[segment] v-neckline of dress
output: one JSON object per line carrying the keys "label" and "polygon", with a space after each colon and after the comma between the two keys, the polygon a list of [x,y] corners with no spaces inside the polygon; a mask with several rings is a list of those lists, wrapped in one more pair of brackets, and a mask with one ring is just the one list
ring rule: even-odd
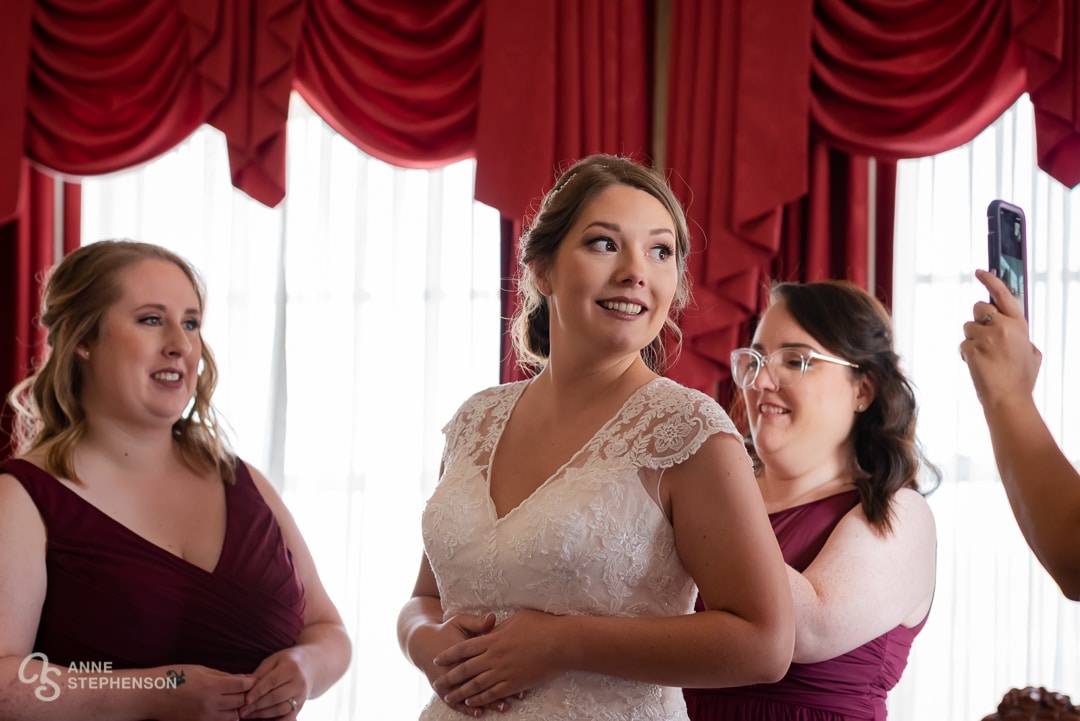
{"label": "v-neckline of dress", "polygon": [[124,535],[130,537],[136,543],[150,550],[157,555],[168,558],[200,573],[215,575],[223,565],[229,546],[229,540],[233,513],[227,488],[224,489],[226,512],[226,525],[221,548],[213,568],[207,569],[162,546],[157,544],[138,533],[91,502],[54,476],[38,466],[24,459],[12,459],[13,462],[24,463],[32,468],[38,473],[47,477],[67,494],[75,498],[81,506],[87,508],[89,512],[98,515]]}
{"label": "v-neckline of dress", "polygon": [[501,516],[498,513],[491,491],[492,474],[494,461],[505,430],[516,407],[526,389],[530,386],[534,379],[522,382],[516,394],[509,399],[510,406],[493,443],[484,469],[485,495],[488,510],[496,526],[515,515],[518,510],[526,506],[545,489],[551,486],[593,443],[596,438],[603,433],[617,421],[621,419],[631,401],[648,388],[663,380],[664,376],[658,376],[640,386],[630,393],[617,410],[587,438],[585,442],[527,496]]}

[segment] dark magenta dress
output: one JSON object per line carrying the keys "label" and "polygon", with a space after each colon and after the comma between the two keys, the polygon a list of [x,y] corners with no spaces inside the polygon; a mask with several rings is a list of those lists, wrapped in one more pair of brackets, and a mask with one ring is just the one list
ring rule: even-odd
{"label": "dark magenta dress", "polygon": [[[804,664],[793,663],[785,677],[776,683],[725,689],[685,689],[684,693],[691,721],[882,721],[887,718],[885,696],[898,682],[905,667],[913,640],[925,624],[925,619],[911,629],[900,626],[841,656],[818,663]],[[770,520],[787,564],[801,572],[812,562],[839,521],[859,503],[857,491],[850,491],[770,514]]]}
{"label": "dark magenta dress", "polygon": [[52,664],[111,662],[114,669],[145,668],[176,664],[198,664],[232,673],[251,673],[269,654],[294,645],[304,626],[305,596],[278,524],[258,490],[245,464],[237,460],[235,485],[226,485],[226,531],[221,557],[211,573],[147,541],[96,508],[45,471],[23,460],[0,462],[0,472],[14,475],[29,493],[44,519],[47,535],[46,564],[48,585],[33,651],[45,653]]}

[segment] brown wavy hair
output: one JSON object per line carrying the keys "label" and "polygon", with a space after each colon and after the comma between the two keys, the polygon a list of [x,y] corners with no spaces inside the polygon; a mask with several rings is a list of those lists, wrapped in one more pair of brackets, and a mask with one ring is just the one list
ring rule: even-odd
{"label": "brown wavy hair", "polygon": [[[894,349],[893,329],[889,312],[880,301],[853,283],[846,281],[826,281],[811,283],[777,283],[770,290],[770,305],[782,304],[794,321],[831,353],[860,366],[850,372],[866,378],[875,389],[874,399],[866,410],[857,414],[851,434],[854,452],[851,470],[864,512],[872,526],[882,535],[891,531],[892,512],[891,499],[900,488],[911,488],[927,496],[940,484],[941,472],[925,456],[916,436],[917,403],[912,385],[900,367],[900,359]],[[930,478],[925,487],[919,481],[922,471]]]}
{"label": "brown wavy hair", "polygon": [[688,227],[684,211],[662,173],[621,156],[598,154],[581,159],[564,171],[542,201],[538,211],[519,241],[518,309],[512,322],[512,338],[519,365],[527,371],[536,372],[543,368],[550,354],[550,320],[547,300],[539,290],[535,280],[550,264],[561,242],[587,205],[605,190],[616,185],[625,185],[648,193],[663,205],[673,220],[676,234],[675,253],[678,282],[669,315],[660,334],[640,354],[653,372],[663,373],[667,365],[668,341],[677,348],[681,346],[682,334],[674,318],[686,307],[690,297],[690,280],[686,270],[690,244]]}
{"label": "brown wavy hair", "polygon": [[[79,483],[74,467],[74,450],[87,430],[86,413],[81,403],[82,371],[76,355],[79,344],[99,338],[108,310],[122,297],[124,272],[141,261],[155,259],[172,263],[182,271],[196,293],[200,312],[204,309],[205,289],[197,269],[178,255],[160,246],[127,240],[105,240],[81,247],[64,258],[49,272],[42,296],[39,324],[46,330],[46,355],[37,370],[9,393],[8,401],[15,411],[14,446],[18,455],[45,449],[45,471]],[[223,434],[211,401],[217,382],[217,369],[210,347],[201,339],[201,368],[193,401],[185,415],[175,422],[171,431],[183,461],[196,472],[205,473],[216,469],[226,482],[233,483],[235,458]]]}

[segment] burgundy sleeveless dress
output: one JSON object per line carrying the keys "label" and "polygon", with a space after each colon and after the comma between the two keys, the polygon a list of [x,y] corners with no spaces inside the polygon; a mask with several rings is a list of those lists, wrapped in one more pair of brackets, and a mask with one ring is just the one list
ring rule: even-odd
{"label": "burgundy sleeveless dress", "polygon": [[52,664],[111,662],[113,668],[145,668],[175,664],[198,664],[232,673],[250,673],[270,654],[293,645],[304,627],[305,596],[277,522],[255,485],[245,464],[237,460],[235,485],[226,485],[227,525],[222,553],[213,573],[199,568],[142,538],[96,508],[51,475],[24,460],[0,462],[0,473],[12,474],[24,485],[43,517],[47,534],[46,563],[48,585],[33,651],[45,653]]}
{"label": "burgundy sleeveless dress", "polygon": [[[726,689],[684,689],[691,721],[881,721],[887,718],[885,696],[897,684],[905,667],[912,642],[925,624],[926,618],[911,629],[900,626],[841,656],[818,663],[804,664],[793,663],[785,677],[778,682]],[[857,491],[849,491],[769,515],[786,562],[800,572],[812,562],[841,518],[859,503]]]}

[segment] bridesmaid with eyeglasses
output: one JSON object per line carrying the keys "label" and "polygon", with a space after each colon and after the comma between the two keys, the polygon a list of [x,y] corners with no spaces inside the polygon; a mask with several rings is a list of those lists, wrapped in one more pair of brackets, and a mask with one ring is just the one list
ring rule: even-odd
{"label": "bridesmaid with eyeglasses", "polygon": [[920,488],[921,470],[936,484],[941,474],[924,459],[915,438],[916,404],[912,386],[899,367],[889,314],[877,299],[847,281],[775,285],[750,347],[732,352],[731,374],[745,405],[759,486],[784,557],[795,606],[796,636],[793,664],[780,682],[724,689],[685,689],[688,711],[692,721],[733,721],[740,719],[823,721],[886,719],[886,695],[898,683],[914,640],[926,623],[935,587],[935,520]]}

